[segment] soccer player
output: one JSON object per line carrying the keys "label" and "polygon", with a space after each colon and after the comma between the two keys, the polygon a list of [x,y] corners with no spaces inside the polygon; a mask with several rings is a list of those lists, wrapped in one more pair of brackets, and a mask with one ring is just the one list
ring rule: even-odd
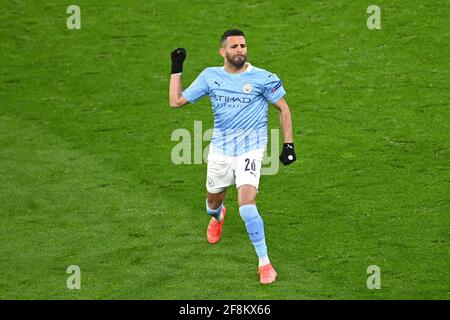
{"label": "soccer player", "polygon": [[212,244],[219,241],[226,214],[224,203],[227,188],[236,183],[240,216],[244,221],[250,239],[256,251],[259,261],[258,273],[262,284],[272,283],[276,280],[277,274],[268,257],[263,221],[256,206],[256,199],[263,156],[267,145],[267,125],[268,103],[273,104],[279,112],[284,141],[282,152],[279,158],[284,165],[290,164],[296,160],[293,141],[291,116],[289,108],[284,98],[285,92],[281,81],[275,74],[256,67],[247,62],[247,51],[246,40],[242,31],[237,29],[230,29],[221,36],[219,53],[224,59],[224,66],[206,68],[186,90],[182,91],[181,75],[186,53],[184,48],[175,49],[171,54],[172,67],[169,92],[170,106],[176,108],[196,101],[207,94],[210,98],[214,117],[214,128],[208,156],[206,187],[207,191],[206,210],[211,217],[207,230],[207,241]]}

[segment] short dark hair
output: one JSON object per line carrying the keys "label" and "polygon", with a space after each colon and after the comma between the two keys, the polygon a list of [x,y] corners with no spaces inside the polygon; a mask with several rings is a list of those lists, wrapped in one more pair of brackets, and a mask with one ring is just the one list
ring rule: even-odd
{"label": "short dark hair", "polygon": [[221,46],[226,39],[230,36],[240,36],[245,37],[243,31],[242,31],[239,29],[230,29],[226,31],[225,31],[223,35],[221,37],[220,42]]}

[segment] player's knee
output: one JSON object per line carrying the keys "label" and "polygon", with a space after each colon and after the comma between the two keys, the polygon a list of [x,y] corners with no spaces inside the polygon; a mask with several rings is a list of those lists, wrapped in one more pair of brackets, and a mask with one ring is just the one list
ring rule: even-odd
{"label": "player's knee", "polygon": [[243,186],[239,187],[238,194],[238,202],[239,206],[250,205],[254,205],[256,202],[256,197],[257,191],[255,186],[251,185],[241,185]]}
{"label": "player's knee", "polygon": [[256,199],[255,195],[251,194],[244,194],[240,196],[238,200],[238,203],[241,208],[241,206],[250,205],[255,205],[256,201]]}
{"label": "player's knee", "polygon": [[255,205],[256,201],[254,199],[248,198],[246,199],[241,199],[240,198],[239,203],[240,208],[241,206],[250,205]]}
{"label": "player's knee", "polygon": [[223,202],[222,200],[218,199],[208,199],[207,202],[209,208],[212,209],[218,209],[221,205]]}

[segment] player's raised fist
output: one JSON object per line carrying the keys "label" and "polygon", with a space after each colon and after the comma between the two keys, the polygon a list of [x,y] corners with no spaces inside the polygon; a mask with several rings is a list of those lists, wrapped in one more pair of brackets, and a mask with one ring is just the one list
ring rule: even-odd
{"label": "player's raised fist", "polygon": [[171,52],[172,70],[171,72],[172,74],[177,73],[182,73],[183,63],[186,58],[186,50],[183,48],[177,48]]}
{"label": "player's raised fist", "polygon": [[282,152],[279,158],[281,162],[285,165],[288,165],[296,161],[296,156],[295,152],[294,145],[293,143],[284,143]]}

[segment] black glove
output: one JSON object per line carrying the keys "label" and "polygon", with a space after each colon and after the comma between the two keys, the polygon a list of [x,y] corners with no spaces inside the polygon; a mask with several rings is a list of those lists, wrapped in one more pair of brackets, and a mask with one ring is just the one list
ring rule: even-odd
{"label": "black glove", "polygon": [[279,158],[281,162],[285,165],[288,165],[296,161],[296,156],[293,143],[284,143],[282,152]]}
{"label": "black glove", "polygon": [[178,48],[171,52],[172,67],[171,74],[177,73],[181,73],[182,71],[183,63],[186,58],[186,50],[183,48]]}

